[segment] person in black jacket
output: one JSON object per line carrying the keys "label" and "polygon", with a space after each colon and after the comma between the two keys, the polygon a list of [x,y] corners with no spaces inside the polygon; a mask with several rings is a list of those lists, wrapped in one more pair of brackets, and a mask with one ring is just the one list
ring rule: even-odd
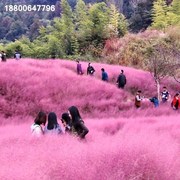
{"label": "person in black jacket", "polygon": [[118,77],[117,81],[116,82],[118,86],[118,87],[123,89],[126,84],[126,75],[125,77],[124,72],[122,69],[121,72],[119,76]]}
{"label": "person in black jacket", "polygon": [[3,51],[2,50],[1,56],[1,60],[2,62],[6,62],[6,53]]}
{"label": "person in black jacket", "polygon": [[84,122],[81,117],[79,111],[77,107],[73,106],[71,106],[68,110],[69,115],[72,123],[72,132],[81,138],[85,138],[86,134],[90,131],[88,129],[84,124]]}
{"label": "person in black jacket", "polygon": [[90,64],[92,63],[89,63],[87,69],[87,75],[93,75],[95,71],[94,67]]}

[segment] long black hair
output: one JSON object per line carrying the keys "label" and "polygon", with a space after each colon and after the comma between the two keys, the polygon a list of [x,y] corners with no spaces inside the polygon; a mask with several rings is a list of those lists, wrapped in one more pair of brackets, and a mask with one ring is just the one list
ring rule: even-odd
{"label": "long black hair", "polygon": [[46,114],[42,111],[40,111],[34,121],[34,123],[39,125],[44,124],[45,126],[46,122],[46,118],[47,118]]}
{"label": "long black hair", "polygon": [[76,106],[72,106],[67,110],[70,112],[72,119],[72,123],[76,123],[78,121],[82,119],[79,112],[78,108]]}
{"label": "long black hair", "polygon": [[66,124],[69,125],[71,124],[71,120],[68,113],[63,113],[61,117],[61,121],[65,121]]}
{"label": "long black hair", "polygon": [[49,130],[53,130],[51,129],[57,128],[58,125],[57,118],[56,114],[54,112],[50,112],[48,115],[48,120],[47,129]]}

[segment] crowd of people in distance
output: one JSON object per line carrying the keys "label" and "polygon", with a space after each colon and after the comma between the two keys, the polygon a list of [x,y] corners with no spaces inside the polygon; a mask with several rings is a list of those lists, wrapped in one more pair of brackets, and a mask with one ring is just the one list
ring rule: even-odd
{"label": "crowd of people in distance", "polygon": [[[6,53],[3,51],[1,51],[0,54],[0,61],[2,62],[6,62],[7,60]],[[21,58],[21,53],[18,52],[20,51],[15,51],[14,56],[14,57],[16,60],[20,60]]]}
{"label": "crowd of people in distance", "polygon": [[[175,110],[176,110],[180,109],[180,92],[178,93],[176,93],[172,100],[171,105],[171,107]],[[161,101],[163,104],[169,101],[170,99],[170,94],[165,86],[164,86],[162,91],[161,94]],[[138,90],[135,97],[135,104],[136,108],[140,108],[141,106],[141,102],[145,99],[146,99],[148,98],[144,98],[141,94],[142,93],[141,90]],[[153,106],[157,108],[158,107],[160,103],[157,96],[153,96],[155,97],[149,98],[149,100],[155,105]]]}
{"label": "crowd of people in distance", "polygon": [[[152,102],[155,108],[159,107],[160,103],[158,97],[156,96],[151,97],[153,98],[145,98],[140,94],[142,93],[141,90],[138,90],[135,96],[135,106],[136,108],[140,108],[143,100],[147,100],[147,99],[151,102]],[[116,83],[118,88],[124,89],[125,85],[127,84],[127,80],[125,75],[123,70],[122,69],[117,79]],[[174,110],[180,109],[180,93],[176,93],[172,101],[171,105]],[[161,93],[161,99],[162,103],[164,103],[170,100],[170,95],[166,87],[163,87],[163,89]],[[106,72],[104,68],[101,68],[101,73],[102,71],[101,77],[102,81],[106,81],[107,82],[109,81],[109,77],[107,72]],[[95,71],[94,67],[90,64],[92,63],[88,63],[87,71],[87,75],[89,75],[93,76]],[[82,67],[79,61],[77,61],[77,73],[78,75],[82,75],[84,74],[82,68]]]}
{"label": "crowd of people in distance", "polygon": [[[123,89],[126,84],[126,75],[125,77],[124,72],[122,69],[121,72],[117,79],[116,83],[118,87]],[[102,79],[101,77],[102,81],[104,81],[108,82],[109,79],[108,74],[105,70],[106,69],[102,68],[101,69],[102,75],[101,73]],[[89,75],[93,76],[95,72],[95,70],[93,66],[92,67],[91,63],[88,63],[87,71],[87,75]],[[81,64],[80,63],[78,59],[77,62],[77,73],[78,75],[82,75],[84,74],[82,68]]]}
{"label": "crowd of people in distance", "polygon": [[[48,115],[48,119],[46,113],[42,112],[39,112],[33,123],[31,127],[31,133],[36,136],[38,136],[38,137],[46,134],[50,134],[53,135],[53,134],[57,135],[68,134],[76,136],[80,138],[80,139],[84,139],[86,135],[87,135],[89,131],[87,127],[85,125],[83,120],[82,119],[78,109],[76,106],[71,106],[68,110],[68,112],[62,114],[61,119],[62,125],[63,123],[64,128],[62,128],[59,124],[57,119],[57,115],[53,112],[50,112]],[[43,129],[42,125],[46,126]],[[47,124],[46,125],[47,118],[48,120]]]}

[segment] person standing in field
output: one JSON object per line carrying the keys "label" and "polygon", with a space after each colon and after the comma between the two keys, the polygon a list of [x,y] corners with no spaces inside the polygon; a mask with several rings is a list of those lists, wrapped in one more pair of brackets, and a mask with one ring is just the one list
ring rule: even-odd
{"label": "person standing in field", "polygon": [[88,63],[87,71],[87,75],[93,75],[95,71],[94,67],[90,64],[92,63]]}
{"label": "person standing in field", "polygon": [[102,80],[104,81],[108,81],[108,75],[104,68],[101,69],[102,73]]}
{"label": "person standing in field", "polygon": [[2,62],[6,62],[7,58],[6,60],[6,53],[3,51],[2,50],[1,56],[1,60]]}
{"label": "person standing in field", "polygon": [[140,108],[141,107],[141,103],[143,99],[143,97],[141,95],[141,90],[138,90],[135,97],[135,104],[136,108]]}
{"label": "person standing in field", "polygon": [[41,111],[40,111],[34,121],[34,122],[31,127],[31,131],[32,135],[38,136],[38,137],[44,134],[44,131],[41,125],[44,125],[45,127],[46,122],[46,118],[47,118],[45,113]]}
{"label": "person standing in field", "polygon": [[167,102],[169,99],[170,95],[166,87],[164,85],[163,90],[161,93],[161,98],[163,103]]}
{"label": "person standing in field", "polygon": [[86,135],[87,135],[89,131],[87,127],[85,126],[84,122],[81,117],[78,109],[76,106],[72,106],[68,109],[68,113],[71,120],[72,126],[72,134],[74,134],[81,138],[82,139],[84,139]]}
{"label": "person standing in field", "polygon": [[17,51],[14,53],[14,57],[16,60],[20,60],[21,58],[21,54]]}
{"label": "person standing in field", "polygon": [[83,74],[82,67],[79,61],[77,59],[77,73],[78,75],[82,75]]}
{"label": "person standing in field", "polygon": [[171,105],[174,110],[176,110],[180,109],[180,93],[176,93],[172,101]]}
{"label": "person standing in field", "polygon": [[124,70],[121,70],[121,72],[117,79],[116,84],[117,82],[118,88],[122,88],[123,89],[126,84],[126,76],[124,74]]}
{"label": "person standing in field", "polygon": [[47,134],[54,134],[59,135],[57,134],[62,134],[63,132],[60,126],[57,121],[57,116],[54,112],[50,112],[48,115],[48,122],[47,126],[46,126],[44,131],[46,135]]}
{"label": "person standing in field", "polygon": [[61,117],[61,120],[63,125],[65,129],[65,133],[67,133],[71,134],[72,132],[72,128],[71,121],[70,117],[68,113],[63,113]]}

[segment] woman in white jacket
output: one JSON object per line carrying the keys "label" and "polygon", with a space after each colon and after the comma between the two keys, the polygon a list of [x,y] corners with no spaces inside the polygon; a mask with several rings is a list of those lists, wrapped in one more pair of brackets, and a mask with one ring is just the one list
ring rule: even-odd
{"label": "woman in white jacket", "polygon": [[38,136],[40,136],[44,134],[44,133],[43,129],[41,125],[44,125],[45,127],[46,121],[47,118],[45,113],[41,111],[41,113],[40,111],[34,121],[34,123],[31,127],[31,131],[33,135]]}

